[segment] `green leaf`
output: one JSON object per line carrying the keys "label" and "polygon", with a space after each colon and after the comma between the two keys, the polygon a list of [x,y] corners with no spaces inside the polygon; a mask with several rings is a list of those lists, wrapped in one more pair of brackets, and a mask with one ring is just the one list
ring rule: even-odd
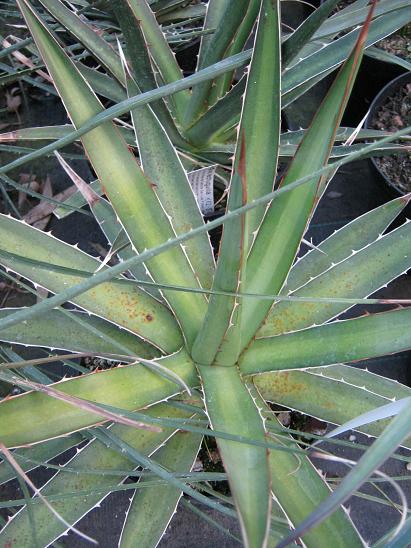
{"label": "green leaf", "polygon": [[[97,415],[38,392],[30,392],[23,395],[3,400],[0,404],[0,438],[7,447],[14,447],[49,439],[92,426],[100,422]],[[129,366],[119,367],[64,381],[58,384],[58,390],[76,397],[129,410],[137,409],[165,399],[179,392],[176,383],[167,380],[137,363]],[[199,381],[192,361],[183,351],[160,360],[160,364],[169,368],[190,386],[195,386]]]}
{"label": "green leaf", "polygon": [[386,229],[407,205],[411,195],[400,197],[378,207],[358,217],[331,235],[307,253],[294,264],[289,273],[286,284],[282,290],[283,294],[293,291],[305,284],[312,278],[321,274],[331,267],[352,255],[353,250],[359,251],[379,238]]}
{"label": "green leaf", "polygon": [[124,74],[122,70],[120,58],[115,51],[104,38],[99,35],[95,30],[69,9],[60,0],[40,0],[41,3],[52,16],[63,25],[64,28],[68,31],[104,66],[120,83],[124,84]]}
{"label": "green leaf", "polygon": [[404,68],[408,71],[411,71],[411,62],[410,62],[403,58],[383,50],[382,48],[376,47],[371,47],[366,50],[367,56],[377,60],[389,63],[400,66]]}
{"label": "green leaf", "polygon": [[[228,478],[231,491],[239,516],[245,545],[254,548],[264,546],[267,537],[270,513],[269,471],[268,467],[267,452],[264,448],[218,438],[217,443]],[[236,367],[198,366],[202,381],[207,412],[213,429],[262,441],[266,440],[263,420],[251,395],[242,380]]]}
{"label": "green leaf", "polygon": [[[323,367],[301,371],[275,372],[255,376],[253,380],[258,390],[264,399],[270,402],[287,407],[337,425],[343,424],[354,419],[358,416],[377,408],[382,407],[396,399],[411,397],[411,389],[399,383],[357,368],[340,365],[339,366]],[[365,434],[375,436],[379,436],[388,421],[381,422],[358,426],[357,430]],[[411,447],[411,438],[405,441],[406,447]]]}
{"label": "green leaf", "polygon": [[[291,93],[293,101],[332,70],[339,66],[347,57],[350,51],[354,46],[359,35],[359,30],[355,29],[342,37],[332,41],[324,47],[302,59],[297,63],[290,67],[284,72],[282,86],[283,84],[283,96],[282,103],[283,107],[291,103],[290,97]],[[368,36],[365,42],[365,48],[379,41],[389,35],[393,33],[411,20],[411,7],[407,6],[393,11],[388,16],[376,18],[371,24]],[[300,89],[300,93],[296,92]]]}
{"label": "green leaf", "polygon": [[[13,454],[18,461],[22,469],[26,472],[31,470],[39,466],[35,462],[31,462],[27,460],[21,460],[17,457],[25,457],[34,461],[43,462],[47,462],[53,459],[58,455],[63,453],[81,442],[84,438],[79,434],[74,434],[68,437],[48,441],[33,447],[18,449]],[[10,467],[5,460],[0,463],[0,485],[16,478],[16,471]]]}
{"label": "green leaf", "polygon": [[381,435],[360,459],[354,468],[347,474],[334,492],[316,508],[317,509],[297,527],[288,538],[282,541],[278,544],[278,548],[285,548],[288,544],[322,521],[349,498],[352,493],[359,488],[370,475],[383,464],[388,457],[392,454],[401,443],[411,432],[411,402],[407,409],[390,422]]}
{"label": "green leaf", "polygon": [[[216,19],[218,22],[218,26],[208,42],[203,47],[197,70],[210,66],[223,58],[224,53],[232,40],[234,35],[240,24],[251,0],[237,0],[235,10],[233,10],[230,3],[224,2],[224,13],[222,13],[221,7],[216,8],[219,10]],[[194,88],[186,110],[184,122],[186,127],[190,127],[206,109],[208,105],[208,95],[210,91],[212,83],[210,80]],[[212,5],[210,9],[217,9]]]}
{"label": "green leaf", "polygon": [[[53,501],[53,507],[57,510],[71,523],[75,523],[95,507],[98,507],[100,502],[119,480],[110,475],[110,471],[121,468],[129,469],[134,468],[127,456],[106,447],[97,440],[92,440],[73,457],[66,465],[75,472],[64,472],[64,468],[53,477],[41,491],[44,496],[75,493],[79,491],[100,490],[100,494],[96,493],[86,496],[80,494],[73,498],[63,498],[57,501]],[[145,454],[150,454],[165,442],[174,431],[167,427],[160,433],[143,431],[121,425],[115,425],[110,429],[125,441]],[[21,547],[32,547],[27,508],[25,507],[17,513],[0,534],[0,544],[5,545],[10,541]],[[64,524],[52,518],[48,510],[43,504],[32,505],[41,546],[45,546],[53,542],[65,532]],[[188,413],[179,409],[164,405],[158,405],[149,410],[147,414],[158,417],[165,417],[184,418]],[[97,469],[99,473],[84,473],[84,471],[92,472]]]}
{"label": "green leaf", "polygon": [[304,20],[298,28],[291,34],[287,38],[283,43],[282,48],[282,62],[284,67],[287,67],[290,63],[298,54],[316,32],[322,24],[328,17],[332,11],[338,4],[338,0],[328,0],[322,3],[319,8],[314,10],[308,18]]}
{"label": "green leaf", "polygon": [[[138,252],[165,242],[174,235],[172,227],[156,196],[155,190],[139,168],[135,158],[112,123],[102,125],[82,138],[83,145],[105,191],[120,219],[123,227]],[[26,0],[17,0],[43,58],[75,126],[80,126],[97,114],[102,112],[103,108],[79,73],[37,17],[33,9],[26,4]],[[146,266],[157,281],[173,280],[186,287],[198,287],[198,282],[182,248],[178,247],[148,262]],[[203,296],[187,293],[165,294],[181,324],[188,344],[192,342],[205,312],[206,300]],[[151,222],[153,218],[157,220],[155,225]]]}
{"label": "green leaf", "polygon": [[[146,489],[140,489],[135,492],[128,510],[119,545],[122,548],[135,547],[137,542],[140,548],[151,548],[157,545],[175,512],[179,500],[181,496],[181,491],[172,485],[168,484]],[[165,446],[159,449],[154,456],[156,462],[171,472],[190,472],[193,466],[201,444],[202,435],[185,432],[178,432],[168,441]],[[139,481],[144,484],[144,477]]]}
{"label": "green leaf", "polygon": [[[248,77],[241,122],[230,187],[227,210],[232,211],[272,190],[277,164],[276,150],[279,139],[280,123],[280,98],[279,94],[280,70],[279,3],[262,0],[253,59]],[[204,323],[193,348],[194,360],[204,364],[212,363],[219,350],[218,363],[231,365],[235,363],[242,346],[239,329],[240,325],[241,309],[235,299],[219,296],[211,296],[207,313]],[[264,213],[262,209],[254,210],[225,226],[212,290],[235,291],[244,283],[243,279],[246,258],[252,243],[254,231],[258,228]],[[223,338],[226,342],[221,345]]]}
{"label": "green leaf", "polygon": [[[281,290],[299,247],[301,241],[319,198],[326,187],[327,181],[325,177],[315,177],[307,184],[288,193],[272,201],[263,220],[248,258],[243,291],[254,293],[276,293]],[[369,25],[365,25],[352,53],[342,68],[317,112],[309,129],[305,135],[289,168],[279,186],[283,188],[299,178],[314,171],[327,164],[331,149],[361,61],[363,48]],[[249,343],[270,308],[269,303],[249,300],[243,302],[242,311],[242,349]]]}
{"label": "green leaf", "polygon": [[[307,456],[284,451],[269,450],[269,461],[271,476],[271,489],[274,497],[286,515],[289,522],[294,527],[315,509],[331,492],[327,484],[313,465]],[[350,546],[362,546],[357,531],[344,511],[340,509],[322,525],[303,537],[304,545],[310,548],[329,545],[345,547]],[[297,448],[297,444],[291,436],[279,436],[270,433],[267,438],[282,447]],[[274,415],[267,405],[262,401],[260,396],[256,390],[252,388],[253,395],[259,406],[264,417],[268,417],[278,423]]]}
{"label": "green leaf", "polygon": [[[116,15],[120,25],[126,44],[126,54],[135,80],[141,92],[147,92],[157,88],[157,83],[151,62],[149,53],[149,49],[143,34],[140,23],[126,1],[122,0],[116,4]],[[151,103],[151,107],[154,111],[160,122],[173,142],[175,146],[185,144],[163,99],[158,101]]]}
{"label": "green leaf", "polygon": [[[151,56],[160,73],[161,81],[167,84],[180,80],[183,76],[174,54],[167,42],[161,28],[158,24],[152,11],[146,0],[125,0],[139,23]],[[170,100],[170,108],[172,108],[179,121],[182,121],[188,103],[189,97],[189,91],[185,90],[173,96]]]}
{"label": "green leaf", "polygon": [[[7,250],[0,250],[0,264],[23,276],[33,282],[55,293],[76,284],[83,279],[86,273],[92,274],[101,266],[101,262],[76,248],[10,217],[0,215],[0,232],[3,242],[7,242]],[[179,327],[169,310],[163,305],[144,292],[133,282],[123,279],[100,285],[93,290],[73,300],[75,304],[92,313],[123,327],[166,352],[176,351],[182,343]],[[59,271],[55,266],[71,268],[75,265],[78,274]],[[147,353],[149,346],[140,343],[140,348]]]}
{"label": "green leaf", "polygon": [[[409,240],[411,233],[411,223],[407,222],[395,230],[382,237],[378,237],[376,241],[357,251],[352,251],[350,256],[336,264],[303,285],[292,293],[293,296],[306,297],[321,297],[330,298],[343,296],[348,297],[364,297],[373,293],[407,271],[411,265],[411,256],[409,252]],[[270,336],[306,328],[315,325],[319,325],[340,314],[346,309],[347,305],[335,303],[309,303],[284,302],[275,304],[258,332],[258,337]],[[305,273],[306,277],[310,277],[310,271],[308,267]]]}
{"label": "green leaf", "polygon": [[392,311],[364,316],[356,319],[340,321],[273,337],[256,339],[240,360],[240,365],[242,372],[248,374],[268,371],[312,367],[354,361],[411,349],[411,333],[409,329],[409,323],[411,315],[411,307]]}
{"label": "green leaf", "polygon": [[[141,164],[146,177],[155,184],[157,195],[177,235],[185,233],[204,224],[203,218],[183,165],[166,132],[150,107],[147,105],[131,111]],[[209,235],[205,233],[188,241],[185,245],[185,251],[191,265],[203,288],[211,288],[215,266]],[[139,91],[133,80],[127,77],[127,87],[129,96],[135,95]],[[158,154],[161,150],[161,161],[159,161]]]}
{"label": "green leaf", "polygon": [[[79,312],[63,312],[57,309],[51,311],[46,315],[39,316],[35,321],[30,321],[0,331],[0,340],[8,343],[34,347],[43,347],[52,349],[69,350],[75,352],[90,352],[97,355],[104,354],[119,354],[119,348],[111,343],[108,338],[114,339],[123,347],[129,349],[130,355],[145,358],[158,357],[159,352],[149,345],[142,343],[141,339],[125,330],[121,330],[115,325],[100,318]],[[74,318],[79,318],[89,325],[101,332],[100,338],[84,329],[79,329],[79,325]],[[0,310],[0,319],[9,316],[19,309],[10,308]]]}

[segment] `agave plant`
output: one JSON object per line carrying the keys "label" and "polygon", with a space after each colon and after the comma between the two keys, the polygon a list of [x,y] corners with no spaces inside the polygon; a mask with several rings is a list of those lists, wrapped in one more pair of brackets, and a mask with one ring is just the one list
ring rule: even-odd
{"label": "agave plant", "polygon": [[[64,160],[60,160],[85,199],[119,261],[114,267],[10,216],[0,215],[0,265],[54,294],[29,308],[1,310],[0,337],[4,342],[109,358],[117,365],[91,374],[77,365],[78,376],[54,383],[29,361],[18,362],[10,349],[0,371],[0,380],[19,386],[26,392],[0,402],[1,481],[21,478],[25,505],[0,532],[2,546],[46,546],[54,542],[113,490],[134,488],[119,545],[155,546],[159,542],[183,493],[238,519],[245,546],[289,545],[299,538],[305,546],[362,546],[364,542],[341,504],[401,444],[410,447],[411,389],[347,363],[411,348],[408,307],[341,321],[338,316],[357,303],[390,304],[366,297],[411,268],[409,222],[383,235],[411,197],[400,197],[353,221],[296,260],[300,246],[321,197],[338,166],[386,147],[408,130],[355,149],[344,146],[343,159],[330,161],[337,136],[348,133],[339,127],[366,44],[372,43],[382,21],[361,1],[358,17],[365,25],[319,50],[313,37],[327,24],[328,36],[341,30],[328,16],[336,2],[329,1],[281,44],[279,0],[242,1],[237,13],[228,2],[210,0],[204,25],[218,29],[202,37],[197,73],[184,79],[146,0],[123,0],[116,5],[127,49],[111,47],[59,0],[40,0],[51,16],[77,37],[111,75],[107,81],[127,90],[128,98],[105,110],[85,75],[29,0],[16,1],[75,129],[71,127],[21,130],[19,138],[61,139],[0,168],[1,176],[22,164],[79,139],[99,181],[93,186],[83,182]],[[271,403],[379,437],[334,492],[309,459],[310,454],[279,422]],[[288,93],[295,97],[347,57],[308,130],[296,133],[291,162],[278,188],[274,188],[278,161],[286,148],[280,137],[281,111]],[[214,162],[221,152],[226,161],[230,148],[234,155],[225,216],[205,224],[186,173],[179,152]],[[215,436],[232,496],[222,502],[204,493],[212,476],[191,471],[204,435]],[[27,471],[80,444],[77,453],[31,500],[26,485]],[[310,78],[293,60],[303,48],[314,48],[314,57],[339,42],[333,58]],[[381,2],[376,9],[390,11],[390,27],[401,26],[411,13],[405,2]],[[237,86],[232,86],[233,70],[248,60],[251,54],[240,50],[256,22],[250,68]],[[224,225],[216,262],[208,236],[209,230]],[[112,120],[130,111],[135,141]],[[123,479],[140,475],[142,480],[122,485]],[[397,415],[392,424],[373,421]],[[234,146],[230,144],[239,117]],[[57,360],[55,355],[36,364]],[[61,307],[69,301],[75,308]]]}

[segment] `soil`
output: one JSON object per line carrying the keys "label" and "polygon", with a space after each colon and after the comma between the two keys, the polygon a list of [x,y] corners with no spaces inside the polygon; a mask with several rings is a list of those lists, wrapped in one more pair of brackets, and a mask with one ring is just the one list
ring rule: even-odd
{"label": "soil", "polygon": [[[395,91],[391,96],[386,99],[372,119],[371,126],[376,129],[394,132],[411,125],[411,82]],[[375,158],[375,162],[379,168],[390,181],[403,193],[411,192],[411,153],[407,153],[396,156]]]}
{"label": "soil", "polygon": [[396,33],[382,40],[376,44],[377,47],[387,52],[407,60],[411,61],[411,24],[408,24]]}

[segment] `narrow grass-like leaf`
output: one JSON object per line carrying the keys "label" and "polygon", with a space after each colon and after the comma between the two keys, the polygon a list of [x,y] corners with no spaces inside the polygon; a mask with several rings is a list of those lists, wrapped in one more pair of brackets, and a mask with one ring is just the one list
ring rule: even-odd
{"label": "narrow grass-like leaf", "polygon": [[[182,494],[180,490],[170,484],[149,489],[143,489],[136,491],[126,515],[126,520],[122,532],[119,544],[121,548],[135,547],[137,542],[140,548],[150,548],[157,545],[175,512],[177,504]],[[194,464],[203,436],[178,431],[154,456],[156,462],[171,472],[189,472]],[[139,481],[144,482],[144,477]]]}

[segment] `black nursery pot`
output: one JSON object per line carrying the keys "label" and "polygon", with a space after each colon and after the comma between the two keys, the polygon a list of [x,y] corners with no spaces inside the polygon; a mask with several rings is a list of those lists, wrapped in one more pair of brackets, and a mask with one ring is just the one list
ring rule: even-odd
{"label": "black nursery pot", "polygon": [[[411,83],[411,72],[401,74],[391,81],[386,85],[382,89],[375,98],[371,104],[368,116],[365,123],[365,128],[372,129],[372,121],[375,115],[381,108],[389,97],[390,97],[399,89],[405,85]],[[397,186],[380,168],[375,158],[371,157],[369,160],[374,171],[384,187],[387,195],[391,198],[395,198],[406,194],[406,191]],[[411,211],[411,206],[408,204],[407,213],[409,215]]]}

